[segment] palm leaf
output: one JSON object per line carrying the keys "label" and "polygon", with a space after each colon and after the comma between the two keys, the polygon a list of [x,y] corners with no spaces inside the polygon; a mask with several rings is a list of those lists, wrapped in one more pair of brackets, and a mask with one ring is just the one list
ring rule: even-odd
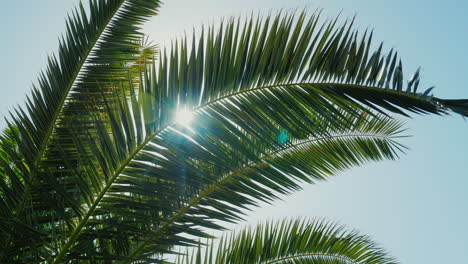
{"label": "palm leaf", "polygon": [[186,39],[176,42],[169,52],[162,52],[159,69],[158,85],[164,99],[170,102],[177,96],[180,103],[195,106],[216,100],[224,100],[241,96],[251,93],[261,94],[280,89],[289,88],[295,90],[317,89],[327,94],[330,100],[333,95],[347,98],[377,109],[384,109],[401,114],[405,114],[401,109],[415,112],[444,113],[449,109],[464,115],[467,100],[445,100],[430,96],[428,92],[418,93],[419,69],[404,86],[402,65],[393,49],[387,54],[383,54],[382,44],[372,53],[372,34],[365,33],[361,35],[353,28],[353,21],[344,23],[340,28],[336,26],[337,20],[333,20],[318,27],[319,15],[315,14],[309,17],[305,13],[293,14],[270,16],[264,19],[248,19],[244,22],[233,19],[218,28],[214,27],[202,31],[198,41],[193,37],[191,50]]}
{"label": "palm leaf", "polygon": [[228,263],[296,264],[300,263],[307,264],[341,264],[360,263],[389,264],[397,263],[384,250],[376,245],[369,237],[362,235],[355,231],[346,231],[345,227],[321,220],[285,220],[274,222],[269,222],[258,225],[254,228],[247,228],[220,239],[216,250],[213,246],[217,240],[210,241],[210,245],[204,249],[200,247],[190,256],[185,255],[178,258],[178,264],[203,263],[217,263],[221,264]]}
{"label": "palm leaf", "polygon": [[[206,236],[196,227],[221,228],[214,220],[233,221],[238,220],[242,214],[241,208],[256,204],[257,200],[272,201],[278,193],[287,193],[300,189],[300,182],[311,182],[325,178],[341,170],[362,164],[370,160],[393,159],[401,146],[392,139],[401,129],[400,122],[378,115],[368,115],[364,112],[337,110],[334,106],[302,109],[301,119],[293,118],[279,127],[277,121],[265,110],[272,102],[265,100],[238,106],[247,111],[255,105],[258,116],[244,116],[239,121],[221,112],[226,105],[218,101],[208,108],[198,111],[190,129],[174,122],[159,132],[155,115],[159,114],[151,106],[157,104],[158,97],[145,95],[140,89],[141,100],[127,100],[125,94],[116,96],[113,105],[107,105],[112,137],[107,134],[106,120],[100,121],[99,116],[95,116],[95,131],[90,130],[87,139],[96,158],[95,162],[86,162],[89,171],[103,171],[95,180],[102,182],[102,186],[82,221],[73,232],[77,233],[75,249],[83,252],[81,244],[90,244],[96,237],[103,236],[109,241],[117,241],[128,246],[128,260],[155,261],[173,246],[194,244],[195,240],[180,235],[184,232],[194,236]],[[276,109],[279,116],[298,116],[295,111],[286,107]],[[278,133],[282,128],[288,131],[289,142],[278,142]],[[264,123],[262,136],[255,134],[255,122]],[[145,126],[139,127],[137,121],[131,116],[140,116],[141,120],[150,120]],[[139,143],[136,137],[137,133],[146,134],[145,140]],[[112,234],[107,230],[119,230]],[[140,113],[131,112],[136,108]],[[127,236],[118,236],[124,232]],[[136,102],[138,107],[132,107]]]}
{"label": "palm leaf", "polygon": [[[142,37],[138,31],[142,23],[155,13],[160,4],[160,1],[126,0],[89,0],[89,12],[80,4],[67,19],[67,33],[60,39],[58,55],[49,57],[47,69],[40,74],[38,85],[33,87],[31,95],[27,100],[25,110],[18,108],[8,123],[16,143],[15,149],[5,150],[13,160],[21,160],[22,165],[3,172],[7,178],[16,178],[15,182],[24,186],[16,188],[15,196],[20,196],[16,199],[2,197],[13,220],[31,225],[42,226],[33,222],[47,214],[44,208],[49,201],[56,203],[65,202],[65,207],[78,208],[81,202],[68,198],[67,187],[62,186],[53,170],[66,165],[63,161],[57,163],[57,154],[61,151],[55,150],[55,141],[59,139],[64,140],[59,130],[66,115],[86,112],[82,105],[96,102],[93,98],[92,93],[101,93],[97,84],[108,82],[122,71],[122,64],[135,61],[139,46],[134,43]],[[12,228],[1,233],[0,262],[12,262],[20,252],[25,252],[29,250],[22,237],[15,238],[18,230]],[[52,185],[59,198],[45,195]],[[35,261],[49,254],[44,252],[39,256],[34,256],[29,260],[24,259],[18,261]],[[56,204],[49,206],[64,207]],[[44,243],[35,240],[39,245]],[[11,185],[4,188],[13,188]]]}

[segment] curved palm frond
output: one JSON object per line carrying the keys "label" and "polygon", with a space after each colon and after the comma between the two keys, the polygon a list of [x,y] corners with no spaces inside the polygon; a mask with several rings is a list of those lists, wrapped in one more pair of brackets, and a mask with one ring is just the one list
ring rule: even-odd
{"label": "curved palm frond", "polygon": [[[63,119],[68,115],[86,114],[86,110],[82,106],[86,104],[95,103],[98,98],[92,93],[101,95],[102,85],[122,73],[123,64],[135,61],[140,47],[136,42],[142,36],[138,31],[142,23],[155,13],[160,4],[160,0],[89,0],[89,12],[86,12],[82,4],[71,13],[66,22],[67,32],[60,40],[57,56],[49,57],[47,69],[40,74],[38,85],[33,87],[32,93],[26,102],[26,110],[18,108],[8,124],[12,132],[10,136],[16,140],[16,146],[3,151],[8,152],[7,163],[16,163],[15,169],[2,171],[2,176],[11,179],[8,183],[3,181],[4,188],[1,202],[5,204],[5,209],[9,214],[11,223],[21,223],[33,226],[41,236],[34,238],[19,236],[16,227],[3,230],[0,236],[0,262],[27,261],[36,262],[55,251],[52,247],[42,250],[40,254],[24,259],[16,259],[19,252],[24,258],[29,250],[38,252],[36,246],[43,247],[46,241],[50,242],[48,235],[42,234],[44,228],[50,228],[56,220],[69,218],[64,208],[78,209],[82,201],[71,198],[63,172],[56,173],[57,169],[67,165],[59,155],[61,151],[56,149],[56,141],[66,141],[60,131]],[[16,198],[7,197],[14,188]],[[49,224],[41,224],[44,219],[49,218]],[[70,148],[70,142],[61,145]],[[8,138],[2,138],[6,146]],[[67,221],[69,225],[73,224],[71,219]],[[14,181],[18,186],[12,186]]]}
{"label": "curved palm frond", "polygon": [[217,30],[214,26],[202,31],[198,41],[193,37],[190,50],[186,38],[174,43],[169,55],[166,51],[161,55],[158,84],[169,92],[165,97],[178,96],[181,104],[196,105],[215,100],[235,99],[246,94],[264,94],[280,89],[303,90],[315,89],[323,92],[330,100],[333,95],[361,103],[376,109],[383,109],[405,115],[402,109],[418,113],[444,113],[448,110],[452,110],[462,115],[466,115],[466,100],[445,100],[430,96],[431,88],[418,94],[419,78],[419,69],[404,86],[403,67],[396,52],[392,50],[387,54],[382,53],[382,44],[372,52],[372,33],[359,34],[353,27],[354,20],[344,23],[341,27],[336,26],[338,18],[319,27],[319,14],[307,15],[304,11],[300,15],[292,14],[280,14],[257,19],[251,18],[244,22],[232,19],[225,25],[221,25]]}
{"label": "curved palm frond", "polygon": [[[122,262],[141,261],[157,261],[162,253],[170,252],[171,246],[195,244],[196,240],[185,238],[182,233],[198,236],[206,236],[198,227],[222,229],[215,220],[230,221],[238,220],[242,214],[241,208],[256,204],[257,200],[272,201],[278,193],[288,193],[300,188],[300,182],[311,182],[322,179],[339,171],[373,160],[394,159],[401,146],[394,141],[401,129],[401,123],[388,117],[372,114],[349,107],[339,111],[335,106],[305,107],[300,111],[288,108],[277,108],[276,115],[291,118],[284,124],[278,125],[279,118],[275,119],[263,113],[273,103],[266,99],[255,103],[240,105],[246,113],[255,105],[258,116],[242,115],[235,118],[219,112],[227,106],[219,100],[195,113],[196,117],[189,128],[173,122],[161,130],[157,124],[155,106],[159,98],[140,89],[138,99],[136,94],[127,100],[125,93],[117,95],[108,106],[108,118],[111,125],[111,137],[107,133],[106,120],[100,120],[100,116],[95,116],[95,131],[90,130],[86,140],[91,147],[96,160],[89,162],[82,162],[88,171],[100,172],[102,184],[95,184],[100,188],[95,200],[86,207],[87,212],[76,229],[75,249],[82,251],[82,244],[89,244],[97,237],[102,237],[102,243],[116,241],[129,245],[128,259]],[[256,134],[250,126],[260,126],[264,129],[262,135]],[[285,130],[288,140],[279,140],[278,135]],[[139,143],[137,134],[145,135]]]}
{"label": "curved palm frond", "polygon": [[397,262],[372,241],[369,237],[362,235],[355,231],[346,231],[345,227],[321,220],[284,220],[260,224],[253,228],[246,228],[229,236],[222,237],[215,249],[216,240],[212,240],[206,248],[199,247],[198,250],[193,250],[191,255],[183,255],[178,258],[178,264],[242,263],[247,264],[253,263],[264,264],[368,264],[393,264]]}

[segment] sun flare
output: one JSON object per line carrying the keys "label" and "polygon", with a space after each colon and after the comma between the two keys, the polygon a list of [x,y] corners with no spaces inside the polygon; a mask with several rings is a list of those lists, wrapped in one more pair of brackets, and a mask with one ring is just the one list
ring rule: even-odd
{"label": "sun flare", "polygon": [[184,126],[189,126],[192,121],[194,117],[194,114],[186,108],[181,108],[177,111],[176,115],[176,119],[175,117],[176,123],[177,123]]}

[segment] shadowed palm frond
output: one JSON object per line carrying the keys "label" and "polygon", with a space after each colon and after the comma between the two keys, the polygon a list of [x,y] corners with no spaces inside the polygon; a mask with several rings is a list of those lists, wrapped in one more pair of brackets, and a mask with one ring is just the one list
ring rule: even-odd
{"label": "shadowed palm frond", "polygon": [[346,231],[345,227],[321,220],[284,220],[260,224],[253,228],[246,228],[238,232],[234,232],[230,235],[222,237],[219,241],[213,240],[206,247],[193,250],[191,255],[180,255],[177,264],[209,264],[242,263],[247,264],[251,263],[272,264],[358,264],[393,264],[398,263],[367,236],[361,235],[355,231]]}
{"label": "shadowed palm frond", "polygon": [[[8,148],[2,151],[7,152],[6,162],[12,164],[12,169],[5,169],[2,176],[11,180],[4,182],[1,201],[5,206],[5,213],[10,215],[9,223],[22,223],[32,227],[40,236],[31,237],[15,228],[16,224],[11,228],[2,230],[0,242],[0,262],[36,262],[53,255],[56,250],[53,240],[57,235],[50,236],[51,229],[59,228],[54,223],[64,221],[68,226],[73,225],[72,215],[76,214],[83,200],[73,194],[73,182],[68,182],[64,168],[76,168],[72,155],[74,147],[67,134],[62,134],[63,121],[67,116],[88,115],[85,105],[98,104],[101,93],[107,93],[103,87],[109,87],[108,83],[126,71],[125,64],[135,61],[139,52],[141,35],[138,31],[143,22],[156,13],[161,1],[153,0],[89,0],[89,11],[86,11],[81,3],[66,20],[67,32],[60,40],[57,55],[49,57],[47,68],[41,73],[37,84],[28,98],[24,109],[17,108],[8,123],[11,132],[9,137],[14,139],[16,143],[15,148]],[[15,198],[7,197],[7,193],[14,190]],[[8,138],[2,138],[4,147],[8,145]],[[69,154],[68,160],[64,161],[63,153]],[[60,149],[57,149],[57,141],[61,142]]]}

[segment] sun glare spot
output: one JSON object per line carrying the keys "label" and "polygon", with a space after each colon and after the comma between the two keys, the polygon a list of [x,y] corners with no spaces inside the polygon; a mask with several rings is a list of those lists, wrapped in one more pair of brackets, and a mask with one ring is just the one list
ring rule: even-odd
{"label": "sun glare spot", "polygon": [[190,111],[185,108],[182,108],[178,110],[176,114],[176,122],[181,125],[185,126],[189,126],[194,117],[194,114]]}

